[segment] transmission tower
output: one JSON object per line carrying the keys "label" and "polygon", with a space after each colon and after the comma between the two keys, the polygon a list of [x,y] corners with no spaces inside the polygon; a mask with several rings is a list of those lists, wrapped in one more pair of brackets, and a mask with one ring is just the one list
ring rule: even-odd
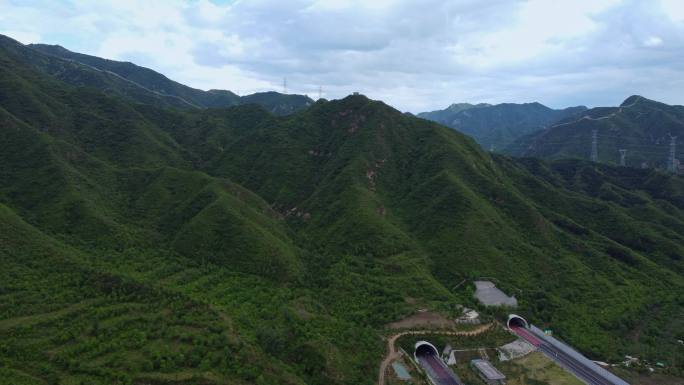
{"label": "transmission tower", "polygon": [[597,138],[598,130],[593,128],[592,133],[591,156],[591,160],[592,162],[596,162],[598,161],[597,142]]}
{"label": "transmission tower", "polygon": [[322,86],[319,86],[318,93],[318,99],[322,99],[322,92],[323,94]]}
{"label": "transmission tower", "polygon": [[676,159],[676,140],[677,136],[672,136],[670,135],[671,140],[669,149],[668,170],[669,171],[673,173],[677,172]]}
{"label": "transmission tower", "polygon": [[620,157],[620,166],[626,166],[626,156],[627,150],[625,149],[619,149]]}
{"label": "transmission tower", "polygon": [[287,79],[288,78],[284,77],[283,82],[283,94],[287,94]]}

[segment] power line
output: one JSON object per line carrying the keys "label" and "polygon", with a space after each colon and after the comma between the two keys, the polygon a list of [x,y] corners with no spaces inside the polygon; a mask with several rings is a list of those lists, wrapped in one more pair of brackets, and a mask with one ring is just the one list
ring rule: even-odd
{"label": "power line", "polygon": [[668,166],[668,171],[674,173],[677,171],[676,158],[676,140],[677,136],[674,136],[670,135],[670,140],[671,138],[670,145],[669,153]]}

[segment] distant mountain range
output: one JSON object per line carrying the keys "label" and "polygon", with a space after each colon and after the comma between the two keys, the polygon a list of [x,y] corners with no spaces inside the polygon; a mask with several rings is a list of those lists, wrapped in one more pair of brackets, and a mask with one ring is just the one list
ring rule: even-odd
{"label": "distant mountain range", "polygon": [[298,111],[311,105],[314,101],[306,95],[284,94],[273,92],[264,92],[241,96],[226,90],[213,90],[205,91],[189,87],[169,79],[165,76],[150,69],[127,62],[121,62],[73,52],[57,45],[32,44],[25,46],[10,38],[0,35],[0,46],[15,53],[29,65],[71,85],[91,87],[112,95],[123,97],[136,102],[164,107],[191,108],[207,108],[226,107],[245,104],[258,104],[273,114],[284,115]]}
{"label": "distant mountain range", "polygon": [[474,104],[463,103],[453,104],[446,109],[420,113],[419,117],[431,120],[455,129],[471,136],[484,148],[499,151],[508,146],[520,137],[545,128],[559,120],[579,114],[586,110],[585,106],[572,107],[560,110],[555,110],[536,102],[520,104],[508,103],[494,105],[488,104]]}
{"label": "distant mountain range", "polygon": [[665,169],[669,167],[670,144],[675,136],[675,145],[681,144],[684,137],[684,106],[673,106],[651,100],[637,95],[628,97],[619,107],[597,107],[560,121],[547,128],[520,138],[516,142],[504,149],[507,153],[518,156],[546,158],[550,159],[571,158],[590,159],[592,148],[592,134],[596,132],[598,162],[620,164],[620,149],[626,150],[625,165],[633,167],[644,167]]}

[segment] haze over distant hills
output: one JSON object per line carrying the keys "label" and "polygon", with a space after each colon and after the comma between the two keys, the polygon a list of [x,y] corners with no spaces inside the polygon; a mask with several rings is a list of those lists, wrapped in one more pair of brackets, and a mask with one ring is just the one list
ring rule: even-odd
{"label": "haze over distant hills", "polygon": [[554,110],[536,102],[523,104],[507,103],[494,105],[486,104],[470,104],[466,103],[454,104],[445,109],[421,113],[417,116],[440,123],[472,136],[484,149],[493,149],[498,151],[509,145],[518,138],[544,128],[559,120],[578,114],[586,110],[585,106],[572,107],[560,110]]}
{"label": "haze over distant hills", "polygon": [[616,164],[620,162],[620,149],[626,149],[625,165],[633,167],[652,167],[667,170],[671,139],[676,136],[675,144],[681,144],[684,137],[684,106],[673,106],[651,100],[639,95],[629,96],[619,107],[601,107],[593,108],[575,116],[557,122],[548,128],[520,138],[503,151],[513,155],[546,158],[550,159],[573,158],[589,159],[591,151],[592,132],[596,130],[598,161]]}
{"label": "haze over distant hills", "polygon": [[[629,353],[654,362],[677,356],[684,326],[684,179],[655,170],[627,168],[576,160],[517,159],[484,151],[472,138],[437,123],[413,117],[359,94],[332,101],[320,100],[287,116],[271,113],[282,95],[267,93],[261,103],[211,108],[189,108],[178,98],[202,101],[202,95],[133,65],[120,65],[135,74],[135,81],[4,39],[0,41],[0,340],[0,378],[11,384],[277,384],[310,385],[374,384],[386,341],[379,338],[388,324],[423,308],[450,312],[459,304],[477,307],[467,286],[456,283],[479,277],[495,277],[502,288],[517,287],[520,313],[545,325],[593,359],[616,362]],[[682,374],[681,360],[667,369]],[[665,118],[675,113],[658,106]]]}

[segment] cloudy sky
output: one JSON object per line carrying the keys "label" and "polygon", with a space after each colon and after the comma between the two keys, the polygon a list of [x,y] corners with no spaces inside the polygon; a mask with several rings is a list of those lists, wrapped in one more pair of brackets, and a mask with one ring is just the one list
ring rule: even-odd
{"label": "cloudy sky", "polygon": [[684,0],[448,0],[224,0],[220,1],[122,0],[111,1],[81,0],[0,0],[0,32],[25,43],[59,44],[71,50],[118,60],[127,60],[156,70],[179,82],[202,89],[221,88],[243,94],[273,89],[282,90],[283,78],[287,77],[288,91],[317,97],[320,85],[326,98],[338,98],[357,91],[411,113],[440,108],[455,102],[521,102],[538,101],[553,107],[582,104],[590,106],[615,105],[633,93],[674,104],[684,104]]}

